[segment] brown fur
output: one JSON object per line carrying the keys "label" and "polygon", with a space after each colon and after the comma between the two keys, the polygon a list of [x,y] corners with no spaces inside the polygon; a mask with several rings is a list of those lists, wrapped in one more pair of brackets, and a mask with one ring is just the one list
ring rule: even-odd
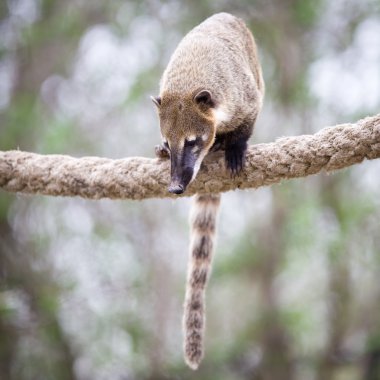
{"label": "brown fur", "polygon": [[[159,97],[153,99],[158,108],[162,136],[167,142],[173,157],[180,157],[176,161],[181,162],[185,140],[194,136],[204,138],[199,144],[199,151],[195,158],[196,162],[193,179],[202,161],[220,135],[223,141],[222,147],[226,148],[226,164],[234,175],[242,169],[247,140],[252,133],[254,124],[262,105],[264,93],[264,83],[253,36],[241,19],[226,13],[219,13],[207,19],[187,34],[180,43],[171,58],[161,80]],[[210,92],[211,103],[197,102],[196,95],[205,90]],[[172,183],[183,182],[183,192],[189,182],[181,178],[182,173],[176,175],[172,166]]]}
{"label": "brown fur", "polygon": [[[225,148],[226,166],[234,176],[243,168],[247,141],[253,131],[254,123],[262,105],[264,93],[264,85],[254,39],[242,20],[226,13],[219,13],[207,19],[184,37],[173,54],[161,80],[159,97],[152,98],[158,109],[162,136],[164,140],[164,145],[155,149],[159,157],[171,157],[171,184],[168,191],[178,194],[183,192],[196,175],[204,156],[212,149]],[[220,195],[197,195],[194,202],[191,223],[191,231],[192,235],[183,319],[185,360],[191,368],[197,369],[203,356],[203,340],[205,320],[205,289],[210,272],[214,241],[216,217],[220,201]]]}
{"label": "brown fur", "polygon": [[205,325],[205,289],[210,272],[214,242],[216,223],[216,217],[220,201],[220,194],[209,194],[207,195],[195,195],[191,218],[191,242],[186,291],[183,320],[184,338],[184,350],[186,363],[193,369],[197,369],[203,357],[203,340]]}
{"label": "brown fur", "polygon": [[[233,130],[244,122],[254,122],[261,107],[264,94],[264,83],[258,58],[254,38],[241,19],[226,13],[219,13],[209,18],[189,32],[180,43],[170,60],[161,80],[160,91],[160,96],[162,100],[161,128],[164,136],[170,131],[174,138],[185,137],[189,131],[193,133],[194,124],[188,121],[193,119],[193,115],[199,116],[202,112],[193,101],[194,95],[202,89],[210,90],[215,100],[217,108],[221,107],[229,115],[228,120],[213,126],[211,112],[204,115],[207,120],[207,127],[211,129],[229,131]],[[183,108],[179,111],[179,105],[183,101]]]}

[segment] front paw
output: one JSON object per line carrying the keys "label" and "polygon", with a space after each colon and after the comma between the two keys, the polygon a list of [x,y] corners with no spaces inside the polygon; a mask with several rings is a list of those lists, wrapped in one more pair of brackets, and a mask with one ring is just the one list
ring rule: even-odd
{"label": "front paw", "polygon": [[232,144],[227,144],[225,151],[225,156],[226,166],[229,171],[233,177],[239,174],[243,168],[245,160],[245,155],[247,148],[247,142],[239,141]]}
{"label": "front paw", "polygon": [[170,158],[170,153],[168,149],[165,146],[161,145],[156,145],[155,148],[155,153],[157,158],[162,159],[166,159]]}

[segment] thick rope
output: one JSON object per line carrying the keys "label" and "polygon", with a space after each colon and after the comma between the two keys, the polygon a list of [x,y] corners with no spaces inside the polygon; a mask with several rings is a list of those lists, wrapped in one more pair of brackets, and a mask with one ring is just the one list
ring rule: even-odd
{"label": "thick rope", "polygon": [[[344,168],[361,162],[365,159],[375,159],[380,157],[380,114],[360,120],[353,124],[345,124],[325,128],[315,134],[280,138],[276,142],[250,146],[247,153],[245,169],[239,176],[232,179],[225,169],[222,151],[210,154],[205,160],[196,180],[188,188],[183,196],[188,196],[198,193],[221,193],[238,188],[245,189],[269,185],[288,179],[308,176],[323,171],[331,171]],[[58,196],[78,196],[91,199],[107,198],[116,199],[142,199],[158,197],[179,197],[168,193],[167,189],[169,178],[169,161],[137,157],[116,160],[96,157],[75,158],[62,155],[42,155],[19,151],[0,151],[0,188],[7,191]]]}

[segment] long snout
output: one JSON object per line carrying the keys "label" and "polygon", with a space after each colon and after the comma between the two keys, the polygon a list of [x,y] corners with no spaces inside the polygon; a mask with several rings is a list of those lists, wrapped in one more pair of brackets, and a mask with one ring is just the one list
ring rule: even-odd
{"label": "long snout", "polygon": [[182,194],[186,189],[188,185],[191,181],[193,176],[193,171],[194,171],[193,167],[185,167],[183,168],[177,168],[171,176],[171,182],[168,189],[169,192],[175,194]]}
{"label": "long snout", "polygon": [[185,187],[181,184],[177,183],[171,183],[168,189],[169,192],[175,194],[181,194],[185,191]]}
{"label": "long snout", "polygon": [[194,170],[194,166],[196,161],[195,155],[185,150],[179,153],[171,151],[171,182],[168,189],[169,192],[175,194],[182,194],[186,189],[188,185],[191,181],[193,177]]}

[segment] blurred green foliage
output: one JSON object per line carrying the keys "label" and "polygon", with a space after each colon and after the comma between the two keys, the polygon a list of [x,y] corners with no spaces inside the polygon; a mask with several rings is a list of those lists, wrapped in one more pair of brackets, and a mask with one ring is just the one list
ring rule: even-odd
{"label": "blurred green foliage", "polygon": [[[142,202],[88,201],[0,193],[0,380],[69,379],[123,379],[298,380],[379,379],[379,341],[380,321],[377,310],[380,298],[379,176],[379,163],[370,161],[340,173],[310,177],[252,191],[224,194],[219,224],[218,247],[208,291],[206,357],[197,373],[187,369],[182,360],[181,313],[186,271],[188,235],[186,223],[189,201],[158,200]],[[213,13],[227,11],[243,17],[256,36],[266,82],[265,106],[256,127],[253,142],[270,141],[284,135],[311,133],[326,125],[355,120],[380,107],[380,43],[380,1],[370,0],[326,1],[322,0],[250,1],[110,1],[106,2],[9,0],[0,4],[0,150],[19,149],[47,153],[117,157],[152,154],[159,137],[157,118],[148,96],[157,94],[159,78],[175,46],[187,31]]]}

